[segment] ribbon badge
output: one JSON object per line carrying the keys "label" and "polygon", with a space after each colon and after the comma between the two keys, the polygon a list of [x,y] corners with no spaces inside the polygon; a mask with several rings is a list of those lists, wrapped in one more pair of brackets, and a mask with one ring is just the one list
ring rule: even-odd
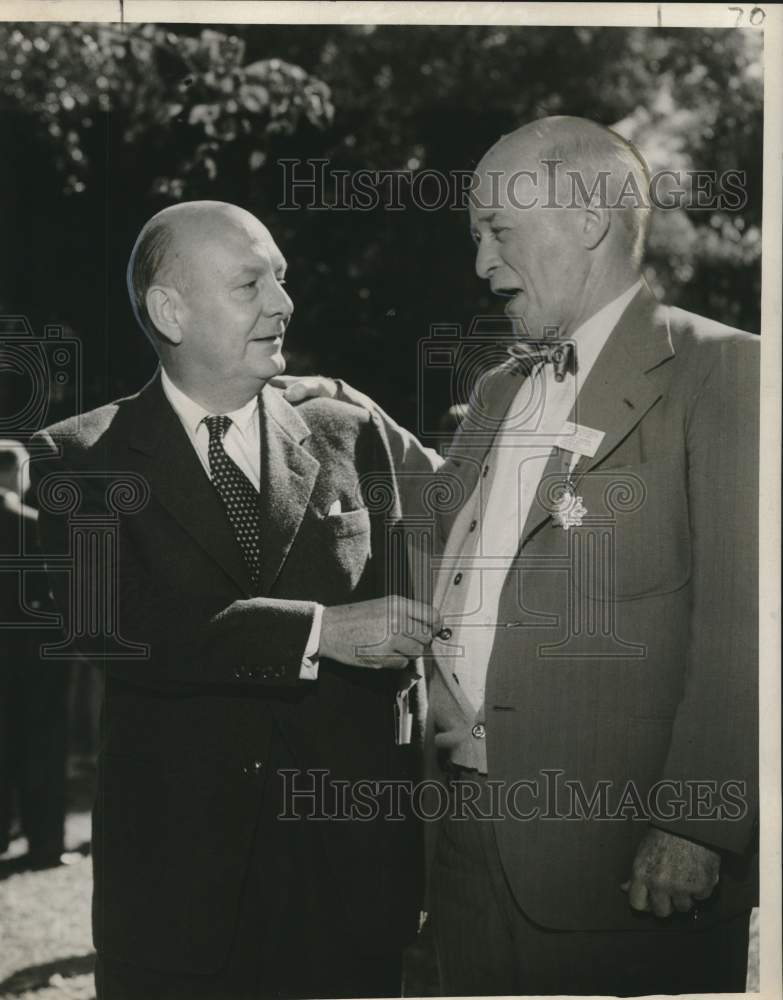
{"label": "ribbon badge", "polygon": [[583,498],[575,494],[575,489],[571,483],[566,483],[553,511],[553,522],[565,530],[569,530],[572,526],[578,527],[582,525],[583,519],[588,512],[583,503]]}

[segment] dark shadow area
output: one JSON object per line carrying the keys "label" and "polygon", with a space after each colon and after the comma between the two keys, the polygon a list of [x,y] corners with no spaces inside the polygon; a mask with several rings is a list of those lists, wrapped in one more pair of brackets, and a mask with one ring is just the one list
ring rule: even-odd
{"label": "dark shadow area", "polygon": [[94,952],[83,955],[58,959],[43,964],[31,966],[18,971],[0,983],[0,995],[12,996],[33,990],[38,990],[48,985],[52,976],[59,975],[66,979],[77,976],[90,974],[94,971],[95,957]]}

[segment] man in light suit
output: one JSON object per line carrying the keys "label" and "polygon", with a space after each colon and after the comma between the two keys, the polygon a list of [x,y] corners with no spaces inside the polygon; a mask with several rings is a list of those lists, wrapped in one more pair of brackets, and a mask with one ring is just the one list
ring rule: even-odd
{"label": "man in light suit", "polygon": [[[476,271],[507,302],[506,311],[524,337],[574,346],[576,362],[561,354],[548,363],[534,353],[493,372],[479,388],[443,475],[457,475],[468,499],[459,513],[442,518],[443,560],[435,597],[451,635],[434,645],[428,742],[452,780],[453,794],[467,781],[488,801],[487,779],[519,788],[497,820],[441,823],[432,860],[433,911],[445,993],[651,993],[743,990],[753,886],[757,740],[756,580],[758,339],[656,302],[638,276],[648,208],[634,198],[617,201],[621,190],[648,191],[646,168],[632,147],[612,132],[582,119],[554,118],[533,123],[500,140],[481,161],[470,226],[477,245]],[[578,172],[589,192],[602,171],[609,173],[606,198],[574,200],[568,170]],[[550,171],[560,161],[553,200]]]}
{"label": "man in light suit", "polygon": [[[404,506],[395,472],[431,471],[434,459],[407,434],[385,428],[377,416],[342,402],[315,399],[295,411],[267,381],[283,370],[282,342],[294,306],[284,288],[286,262],[268,230],[247,211],[221,203],[195,201],[163,210],[142,229],[127,271],[133,308],[161,360],[157,373],[139,393],[51,427],[34,438],[35,470],[45,554],[68,553],[68,520],[59,499],[77,495],[76,521],[105,516],[125,496],[118,518],[116,639],[148,648],[144,659],[108,659],[94,837],[94,922],[98,996],[107,1000],[151,998],[400,995],[402,945],[415,933],[418,910],[418,833],[409,814],[394,822],[329,822],[336,782],[395,781],[415,775],[416,748],[395,739],[394,714],[401,669],[427,646],[438,623],[430,608],[386,594],[388,529]],[[53,565],[52,579],[67,624],[93,609],[73,606],[81,588]],[[385,505],[366,503],[367,476],[382,475],[390,488]],[[107,637],[98,633],[87,652],[99,658]],[[279,820],[291,811],[317,820]]]}
{"label": "man in light suit", "polygon": [[430,900],[444,994],[619,994],[744,991],[749,917],[756,891],[758,338],[656,302],[638,273],[648,218],[646,166],[630,143],[594,122],[566,117],[538,120],[501,139],[478,165],[471,212],[477,274],[508,301],[506,309],[519,337],[508,362],[481,379],[439,478],[463,503],[437,519],[434,603],[445,620],[429,665],[428,772],[449,788],[450,806],[443,821],[428,824]]}

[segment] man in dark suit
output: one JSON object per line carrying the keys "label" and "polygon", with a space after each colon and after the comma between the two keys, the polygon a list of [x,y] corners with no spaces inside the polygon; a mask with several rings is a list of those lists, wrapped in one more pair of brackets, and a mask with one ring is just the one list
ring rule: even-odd
{"label": "man in dark suit", "polygon": [[[13,870],[50,868],[60,864],[64,850],[64,835],[69,665],[40,657],[40,645],[53,636],[35,617],[51,609],[45,573],[29,570],[21,571],[18,564],[0,572],[0,854],[7,850],[15,814],[28,844],[28,852],[2,865]],[[21,442],[5,439],[0,442],[0,556],[17,561],[36,554],[36,510],[25,501],[29,482],[29,456]]]}
{"label": "man in dark suit", "polygon": [[[341,821],[335,789],[358,781],[387,782],[414,776],[416,748],[395,739],[394,712],[404,666],[427,646],[439,625],[431,609],[404,598],[386,598],[388,531],[404,505],[394,471],[430,472],[434,458],[405,433],[387,430],[376,415],[338,401],[314,400],[295,411],[267,381],[285,367],[280,348],[293,307],[284,287],[286,262],[267,229],[249,213],[224,203],[194,202],[163,210],[143,228],[130,259],[129,288],[137,318],[154,345],[162,366],[140,393],[51,427],[34,441],[52,457],[35,463],[45,552],[60,553],[67,548],[68,519],[59,500],[67,489],[78,499],[73,518],[100,517],[118,503],[116,640],[147,647],[144,659],[107,659],[94,841],[94,933],[98,952],[97,995],[108,1000],[128,998],[400,995],[401,949],[415,932],[418,906],[417,830],[409,814],[392,821]],[[74,608],[67,573],[52,574],[66,620],[81,621],[91,608]],[[368,503],[369,475],[385,479],[384,503]]]}
{"label": "man in dark suit", "polygon": [[446,624],[431,648],[427,742],[428,772],[449,788],[450,808],[441,822],[429,824],[430,899],[444,994],[638,994],[745,990],[749,915],[756,893],[758,338],[655,301],[638,274],[649,210],[647,168],[633,147],[612,131],[580,118],[550,118],[527,125],[496,143],[478,166],[470,216],[479,276],[503,297],[519,338],[509,361],[478,382],[471,406],[438,477],[462,505],[439,516],[434,541],[439,560],[433,600]]}

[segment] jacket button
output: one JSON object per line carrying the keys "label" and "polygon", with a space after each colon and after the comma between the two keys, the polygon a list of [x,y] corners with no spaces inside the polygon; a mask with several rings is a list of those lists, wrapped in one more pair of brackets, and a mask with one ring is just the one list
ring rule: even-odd
{"label": "jacket button", "polygon": [[463,578],[463,574],[459,571],[455,576],[453,581],[455,585],[459,585],[461,582]]}
{"label": "jacket button", "polygon": [[437,638],[443,641],[447,641],[451,639],[452,635],[452,630],[448,627],[443,627],[437,634]]}
{"label": "jacket button", "polygon": [[253,762],[252,768],[255,774],[259,774],[263,769],[264,765],[262,761],[257,760]]}
{"label": "jacket button", "polygon": [[470,522],[469,531],[473,532],[477,526],[477,521],[478,520],[474,519]]}
{"label": "jacket button", "polygon": [[473,726],[471,731],[472,735],[475,739],[482,740],[486,737],[486,730],[484,724],[478,723]]}
{"label": "jacket button", "polygon": [[234,671],[234,676],[238,679],[243,679],[246,674],[246,669],[242,666],[237,666]]}

